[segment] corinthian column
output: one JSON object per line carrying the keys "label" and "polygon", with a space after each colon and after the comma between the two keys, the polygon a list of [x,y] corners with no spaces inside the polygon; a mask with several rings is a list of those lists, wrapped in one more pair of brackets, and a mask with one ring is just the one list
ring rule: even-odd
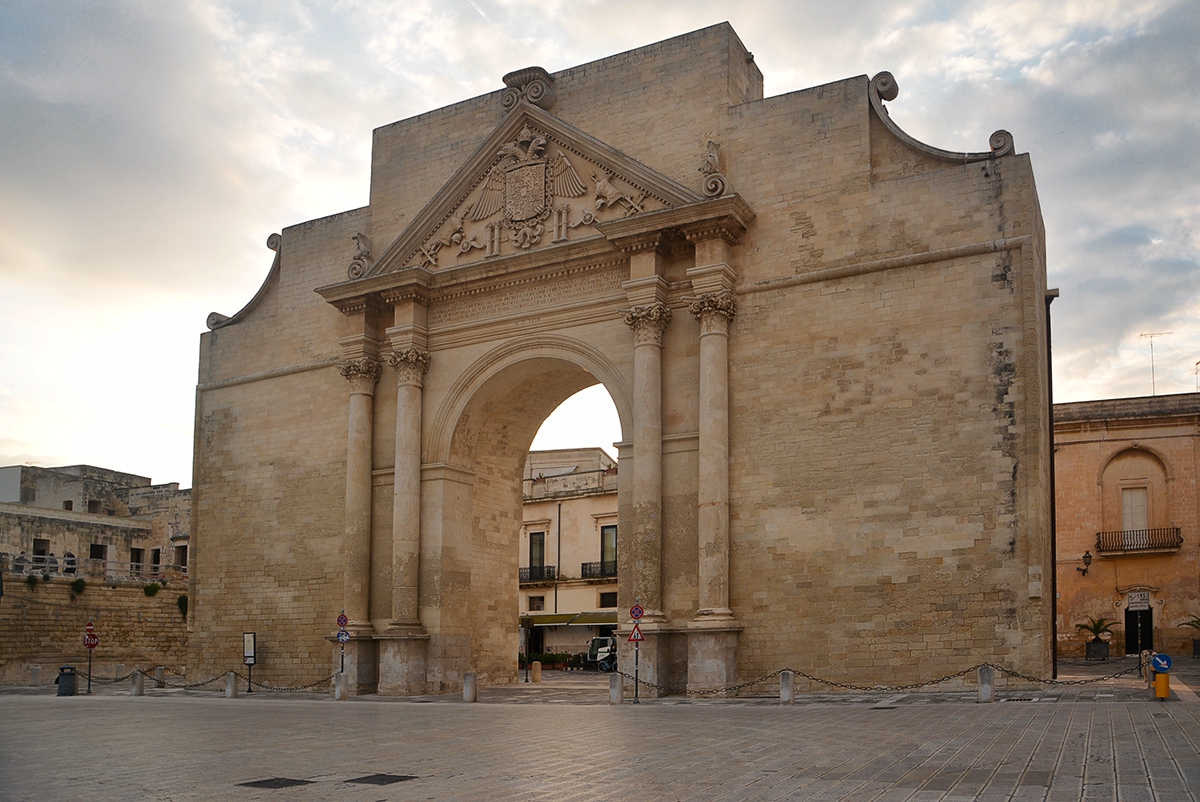
{"label": "corinthian column", "polygon": [[726,291],[703,295],[689,307],[700,323],[698,527],[699,575],[697,619],[732,619],[729,607],[729,418],[728,387],[728,330],[736,308],[732,292]]}
{"label": "corinthian column", "polygon": [[393,513],[393,570],[391,631],[419,630],[418,596],[420,525],[421,424],[423,380],[430,361],[428,354],[415,348],[395,350],[387,359],[396,373],[397,381],[394,502]]}
{"label": "corinthian column", "polygon": [[349,360],[339,366],[339,373],[350,382],[349,417],[347,448],[345,534],[343,545],[346,561],[344,584],[344,606],[351,630],[361,632],[370,630],[369,608],[371,533],[372,416],[375,385],[381,373],[380,363],[370,356]]}
{"label": "corinthian column", "polygon": [[636,306],[624,314],[624,321],[634,332],[633,445],[634,460],[633,481],[633,592],[647,612],[644,620],[663,620],[663,600],[661,577],[662,503],[662,353],[662,337],[671,317],[671,310],[661,301],[642,306]]}

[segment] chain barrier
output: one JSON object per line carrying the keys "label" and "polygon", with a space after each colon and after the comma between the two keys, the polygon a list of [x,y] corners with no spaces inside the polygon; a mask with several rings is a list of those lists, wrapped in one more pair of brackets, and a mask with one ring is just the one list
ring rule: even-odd
{"label": "chain barrier", "polygon": [[249,677],[238,672],[237,675],[240,679],[247,681],[248,685],[260,688],[261,690],[271,692],[291,692],[311,689],[319,685],[326,684],[332,681],[336,675],[336,673],[331,674],[317,681],[304,685],[285,687],[267,685],[256,681],[252,681]]}
{"label": "chain barrier", "polygon": [[845,690],[872,693],[892,693],[917,690],[969,675],[986,666],[1005,675],[1048,686],[1074,686],[1091,684],[1113,680],[1136,672],[1140,674],[1147,664],[1140,661],[1136,666],[1106,676],[1077,680],[1041,679],[989,663],[981,663],[961,671],[932,680],[904,685],[885,686],[881,685],[868,686],[843,683],[812,675],[806,672],[789,668],[779,669],[757,679],[717,689],[693,690],[664,686],[617,670],[613,672],[644,687],[652,688],[667,694],[704,695],[728,694],[778,677],[787,671],[815,683]]}

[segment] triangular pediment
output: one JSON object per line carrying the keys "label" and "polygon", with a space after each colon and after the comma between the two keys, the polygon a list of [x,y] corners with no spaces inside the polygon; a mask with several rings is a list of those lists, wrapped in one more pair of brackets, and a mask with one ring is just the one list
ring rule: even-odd
{"label": "triangular pediment", "polygon": [[585,239],[602,237],[596,225],[702,201],[703,197],[535,106],[521,102],[442,188],[364,275],[376,275],[410,267],[420,267],[434,272]]}

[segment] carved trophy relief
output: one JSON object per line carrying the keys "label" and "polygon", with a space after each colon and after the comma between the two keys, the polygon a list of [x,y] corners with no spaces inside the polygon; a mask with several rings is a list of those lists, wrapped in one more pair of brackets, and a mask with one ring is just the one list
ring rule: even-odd
{"label": "carved trophy relief", "polygon": [[432,269],[441,269],[566,241],[590,234],[585,230],[602,222],[665,207],[667,203],[605,165],[527,123],[512,140],[498,147],[494,160],[482,173],[476,184],[405,262]]}
{"label": "carved trophy relief", "polygon": [[354,245],[353,253],[350,264],[347,270],[347,274],[350,279],[357,279],[366,275],[372,265],[371,250],[371,240],[359,231],[352,238]]}
{"label": "carved trophy relief", "polygon": [[707,151],[698,170],[703,176],[703,194],[707,197],[719,197],[729,192],[728,181],[724,174],[724,161],[718,143],[710,140],[707,144]]}

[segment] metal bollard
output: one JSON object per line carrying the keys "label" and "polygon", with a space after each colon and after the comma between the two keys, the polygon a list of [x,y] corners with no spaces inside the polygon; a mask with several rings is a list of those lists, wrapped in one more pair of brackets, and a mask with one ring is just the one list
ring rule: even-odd
{"label": "metal bollard", "polygon": [[337,672],[334,676],[334,698],[338,701],[346,701],[348,698],[348,678],[346,673],[342,672]]}
{"label": "metal bollard", "polygon": [[619,673],[615,673],[610,676],[609,691],[609,704],[623,704],[623,681],[624,677]]}
{"label": "metal bollard", "polygon": [[42,680],[42,667],[39,665],[35,665],[31,667],[31,685],[36,686],[40,685]]}
{"label": "metal bollard", "polygon": [[132,678],[132,696],[144,696],[144,675],[142,671],[135,669]]}
{"label": "metal bollard", "polygon": [[540,661],[532,661],[531,666],[532,682],[539,683],[542,681],[542,665]]}
{"label": "metal bollard", "polygon": [[979,698],[979,703],[990,703],[995,701],[994,668],[989,665],[983,665],[978,668]]}
{"label": "metal bollard", "polygon": [[225,694],[226,698],[237,698],[238,694],[237,685],[237,674],[231,671],[226,673],[225,690]]}
{"label": "metal bollard", "polygon": [[476,674],[473,672],[468,672],[464,674],[463,683],[463,701],[473,703],[477,701],[477,689]]}
{"label": "metal bollard", "polygon": [[1155,698],[1160,701],[1167,701],[1170,697],[1170,675],[1167,673],[1157,673],[1155,680]]}
{"label": "metal bollard", "polygon": [[154,679],[156,683],[156,687],[161,688],[165,687],[165,667],[159,666],[154,669]]}
{"label": "metal bollard", "polygon": [[780,704],[794,704],[795,700],[795,674],[791,671],[783,671],[780,675]]}

